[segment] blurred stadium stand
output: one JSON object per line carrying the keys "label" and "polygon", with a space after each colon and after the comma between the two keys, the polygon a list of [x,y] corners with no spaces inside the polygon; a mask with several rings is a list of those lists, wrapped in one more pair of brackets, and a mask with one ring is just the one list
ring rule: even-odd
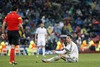
{"label": "blurred stadium stand", "polygon": [[[100,49],[99,48],[98,46],[100,45],[100,0],[0,0],[0,36],[1,34],[1,29],[2,23],[4,18],[7,13],[9,13],[11,8],[13,5],[17,5],[19,7],[19,11],[18,14],[22,16],[23,20],[23,25],[25,30],[26,38],[26,39],[21,38],[20,41],[20,45],[24,48],[28,47],[30,43],[28,43],[32,40],[34,40],[34,36],[36,28],[40,25],[39,24],[43,22],[44,23],[46,28],[47,28],[48,34],[48,41],[46,47],[47,50],[52,50],[56,48],[56,42],[59,41],[60,35],[64,35],[71,34],[73,37],[74,42],[76,42],[79,49],[80,51],[80,47],[83,41],[86,40],[89,48],[89,42],[93,40],[94,43],[91,45],[96,44],[95,48],[96,48],[98,48],[99,50],[97,50],[98,51],[100,51]],[[7,39],[3,41],[7,42]],[[2,41],[1,37],[0,40]]]}

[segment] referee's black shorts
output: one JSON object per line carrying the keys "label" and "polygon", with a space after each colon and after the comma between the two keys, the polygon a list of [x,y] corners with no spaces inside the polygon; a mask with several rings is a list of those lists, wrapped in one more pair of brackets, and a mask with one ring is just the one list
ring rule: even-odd
{"label": "referee's black shorts", "polygon": [[8,40],[10,45],[12,45],[12,44],[16,46],[17,45],[19,45],[19,36],[20,38],[18,30],[12,30],[14,31],[9,31],[7,32],[8,36]]}

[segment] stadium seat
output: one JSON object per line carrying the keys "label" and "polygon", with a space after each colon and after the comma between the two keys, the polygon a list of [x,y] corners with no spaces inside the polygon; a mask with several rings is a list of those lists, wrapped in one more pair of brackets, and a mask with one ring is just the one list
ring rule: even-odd
{"label": "stadium seat", "polygon": [[21,55],[20,50],[20,48],[15,48],[15,55]]}
{"label": "stadium seat", "polygon": [[26,55],[26,53],[24,49],[25,48],[19,48],[20,50],[20,54],[22,55]]}
{"label": "stadium seat", "polygon": [[3,55],[7,55],[7,48],[3,48],[1,52],[1,57]]}

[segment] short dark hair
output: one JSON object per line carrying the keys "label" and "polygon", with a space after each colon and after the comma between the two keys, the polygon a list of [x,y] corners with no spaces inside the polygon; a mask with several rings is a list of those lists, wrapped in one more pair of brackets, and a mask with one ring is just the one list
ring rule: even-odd
{"label": "short dark hair", "polygon": [[10,10],[15,11],[19,8],[18,7],[14,5],[13,7],[12,5],[12,9]]}
{"label": "short dark hair", "polygon": [[71,39],[72,37],[72,35],[70,34],[66,35],[69,36]]}

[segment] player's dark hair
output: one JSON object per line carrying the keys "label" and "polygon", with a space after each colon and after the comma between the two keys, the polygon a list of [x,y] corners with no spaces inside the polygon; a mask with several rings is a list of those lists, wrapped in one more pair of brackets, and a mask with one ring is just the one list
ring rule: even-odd
{"label": "player's dark hair", "polygon": [[71,39],[72,37],[72,35],[68,34],[67,37],[68,35]]}
{"label": "player's dark hair", "polygon": [[12,9],[10,10],[15,11],[19,8],[18,7],[14,5],[13,7],[12,5]]}

